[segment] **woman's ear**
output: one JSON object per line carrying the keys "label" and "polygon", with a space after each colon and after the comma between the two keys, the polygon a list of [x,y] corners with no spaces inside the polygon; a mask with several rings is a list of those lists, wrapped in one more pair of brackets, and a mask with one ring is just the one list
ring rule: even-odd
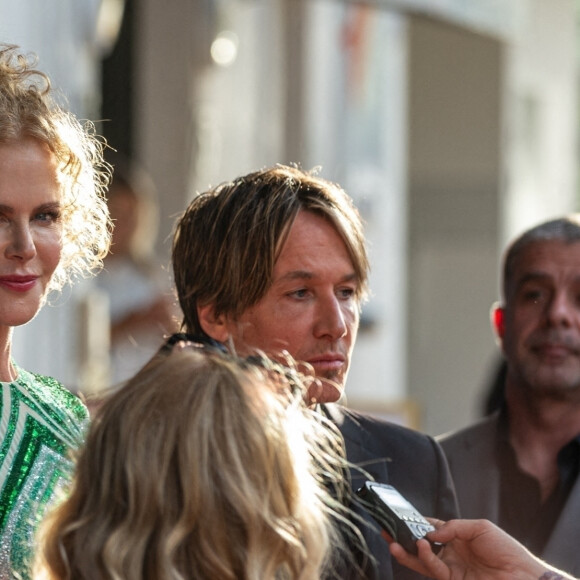
{"label": "woman's ear", "polygon": [[215,316],[215,312],[213,304],[202,306],[197,307],[199,321],[202,329],[207,335],[218,342],[224,343],[229,339],[230,334],[225,315]]}
{"label": "woman's ear", "polygon": [[505,307],[497,303],[493,305],[491,312],[492,325],[495,333],[497,337],[502,342],[504,337],[505,331]]}

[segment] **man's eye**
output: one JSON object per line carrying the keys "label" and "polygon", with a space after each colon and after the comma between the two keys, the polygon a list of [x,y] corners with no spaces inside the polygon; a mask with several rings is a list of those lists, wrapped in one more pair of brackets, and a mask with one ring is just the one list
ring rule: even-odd
{"label": "man's eye", "polygon": [[545,292],[538,290],[529,290],[523,293],[522,297],[525,302],[532,303],[537,303],[543,300],[545,296]]}
{"label": "man's eye", "polygon": [[294,300],[303,300],[309,297],[310,295],[310,290],[307,288],[299,288],[296,290],[290,290],[286,292],[286,296],[288,296],[288,298],[292,298]]}
{"label": "man's eye", "polygon": [[295,298],[302,298],[306,297],[308,291],[304,287],[300,289],[294,290],[288,293],[289,296]]}
{"label": "man's eye", "polygon": [[338,290],[338,296],[344,299],[348,299],[354,296],[355,294],[355,289],[353,288],[348,287],[346,288],[342,288]]}

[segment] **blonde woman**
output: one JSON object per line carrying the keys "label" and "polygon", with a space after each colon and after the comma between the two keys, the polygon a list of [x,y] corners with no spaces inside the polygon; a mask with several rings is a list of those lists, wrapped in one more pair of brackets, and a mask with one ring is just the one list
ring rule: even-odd
{"label": "blonde woman", "polygon": [[28,577],[35,528],[41,515],[70,474],[69,452],[81,443],[88,416],[84,404],[53,379],[31,374],[18,366],[11,356],[12,329],[30,321],[44,304],[48,293],[59,289],[76,275],[85,275],[99,267],[109,245],[110,231],[108,215],[102,192],[108,180],[108,172],[102,162],[102,146],[92,133],[53,101],[47,77],[33,67],[31,61],[14,47],[0,46],[0,413],[0,578]]}
{"label": "blonde woman", "polygon": [[[167,355],[160,355],[104,403],[97,414],[78,462],[71,495],[45,522],[38,576],[51,579],[102,580],[253,579],[318,579],[324,570],[332,572],[331,549],[340,544],[332,520],[340,516],[338,504],[344,465],[342,442],[336,429],[302,403],[305,389],[299,380],[262,359],[236,359],[210,347],[181,342]],[[331,499],[328,490],[334,490],[335,500]]]}

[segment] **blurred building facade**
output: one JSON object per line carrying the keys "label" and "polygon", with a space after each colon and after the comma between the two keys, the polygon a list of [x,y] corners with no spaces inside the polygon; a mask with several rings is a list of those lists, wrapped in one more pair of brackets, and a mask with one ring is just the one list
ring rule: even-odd
{"label": "blurred building facade", "polygon": [[[371,297],[365,308],[347,391],[347,404],[409,421],[432,434],[469,423],[477,413],[482,390],[497,351],[489,323],[489,308],[497,297],[501,251],[508,239],[533,223],[577,208],[577,11],[573,0],[364,0],[172,0],[124,0],[125,19],[115,46],[93,53],[93,65],[104,58],[102,93],[96,82],[86,113],[99,101],[112,146],[133,156],[151,172],[162,198],[161,252],[168,257],[173,222],[195,192],[254,169],[278,163],[298,163],[305,168],[320,166],[320,175],[342,184],[354,198],[366,221],[372,261]],[[48,45],[23,45],[47,60],[60,33]],[[69,68],[70,80],[95,77],[80,71],[85,64]],[[25,26],[43,28],[42,18],[27,14]],[[0,0],[17,10],[18,0]],[[77,8],[90,0],[74,0]],[[40,369],[61,377],[63,372]]]}

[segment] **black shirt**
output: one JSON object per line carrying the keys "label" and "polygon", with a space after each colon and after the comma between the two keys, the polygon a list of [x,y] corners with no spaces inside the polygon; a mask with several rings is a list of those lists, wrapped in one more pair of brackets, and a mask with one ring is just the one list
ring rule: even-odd
{"label": "black shirt", "polygon": [[542,503],[540,485],[537,479],[521,470],[517,462],[515,453],[509,441],[508,429],[509,423],[505,407],[501,412],[498,427],[497,450],[500,473],[500,527],[516,538],[535,554],[541,554],[560,515],[578,475],[580,460],[580,435],[575,438],[563,447],[558,455],[559,482],[551,495]]}

